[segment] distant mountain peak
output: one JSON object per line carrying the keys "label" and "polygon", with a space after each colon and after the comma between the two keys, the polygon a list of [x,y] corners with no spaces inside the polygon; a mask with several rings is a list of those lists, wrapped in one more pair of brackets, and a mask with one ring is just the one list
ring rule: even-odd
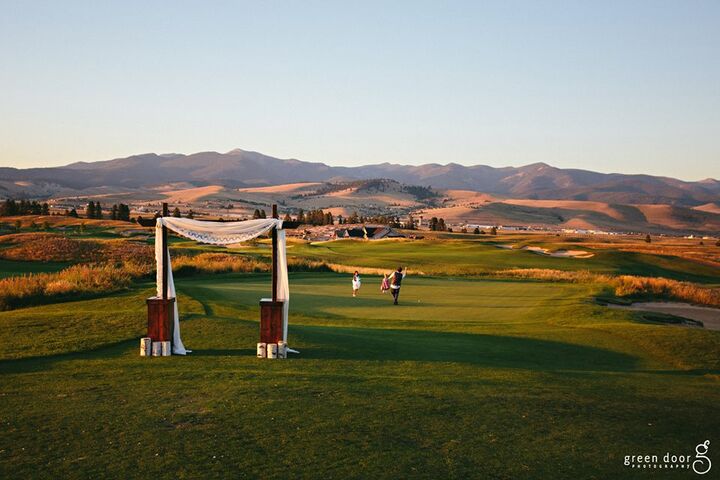
{"label": "distant mountain peak", "polygon": [[520,168],[526,170],[537,170],[548,169],[552,169],[556,168],[544,162],[535,162],[518,168]]}
{"label": "distant mountain peak", "polygon": [[408,185],[421,185],[441,189],[469,190],[517,198],[593,200],[621,204],[644,203],[661,203],[694,206],[720,201],[720,182],[714,179],[707,179],[700,182],[687,182],[670,178],[641,175],[608,174],[576,169],[562,169],[540,162],[518,167],[505,167],[497,168],[484,165],[465,166],[454,162],[417,165],[403,165],[387,162],[354,167],[338,167],[292,159],[280,159],[257,152],[236,148],[226,153],[200,152],[188,155],[169,153],[160,155],[149,153],[98,162],[78,162],[63,167],[26,169],[0,168],[0,181],[50,182],[75,191],[103,186],[130,188],[138,188],[172,182],[224,185],[244,184],[263,186],[302,182],[326,182],[332,179],[362,180],[386,178]]}

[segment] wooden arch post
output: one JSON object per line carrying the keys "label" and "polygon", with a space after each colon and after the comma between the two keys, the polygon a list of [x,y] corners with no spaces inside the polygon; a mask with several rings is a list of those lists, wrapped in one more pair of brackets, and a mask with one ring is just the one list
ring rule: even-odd
{"label": "wooden arch post", "polygon": [[[148,311],[147,336],[151,338],[152,342],[171,342],[171,352],[172,346],[174,322],[174,306],[175,298],[169,298],[168,277],[168,236],[167,227],[162,226],[162,249],[163,269],[162,273],[163,289],[160,297],[155,296],[151,297],[146,300]],[[162,203],[162,217],[168,217],[168,203]]]}
{"label": "wooden arch post", "polygon": [[[265,343],[277,343],[283,340],[283,302],[277,300],[278,261],[277,263],[278,247],[278,238],[277,228],[273,227],[271,234],[272,242],[272,297],[260,299],[260,342]],[[272,204],[272,217],[278,220],[277,204]]]}

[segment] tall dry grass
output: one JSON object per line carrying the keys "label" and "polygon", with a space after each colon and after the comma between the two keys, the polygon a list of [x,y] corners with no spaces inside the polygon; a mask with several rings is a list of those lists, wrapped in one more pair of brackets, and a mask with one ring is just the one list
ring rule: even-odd
{"label": "tall dry grass", "polygon": [[[172,256],[173,272],[180,274],[201,273],[214,273],[245,272],[249,273],[270,272],[271,268],[270,259],[265,257],[256,257],[233,254],[217,253],[204,253],[193,256],[185,255]],[[326,272],[335,271],[325,262],[294,258],[288,258],[288,270],[294,272]]]}
{"label": "tall dry grass", "polygon": [[720,289],[704,287],[690,282],[685,282],[662,278],[650,277],[639,277],[624,275],[613,278],[612,284],[615,289],[615,294],[620,297],[644,297],[649,296],[684,301],[691,303],[712,306],[720,306]]}
{"label": "tall dry grass", "polygon": [[129,287],[133,278],[133,273],[139,273],[141,266],[134,264],[128,267],[105,264],[106,265],[76,265],[56,273],[43,273],[12,277],[0,280],[0,310],[7,310],[29,305],[43,303],[63,297],[82,296],[112,292]]}
{"label": "tall dry grass", "polygon": [[[129,287],[134,279],[152,274],[156,268],[154,262],[150,260],[143,249],[142,254],[125,261],[110,261],[99,264],[79,264],[55,273],[42,273],[11,277],[0,280],[0,310],[7,310],[37,304],[47,303],[58,299],[116,292]],[[267,259],[238,255],[219,253],[203,253],[195,256],[183,255],[172,256],[173,270],[176,274],[244,272],[250,273],[269,272],[272,267]],[[289,271],[332,271],[325,263],[300,259],[289,259]]]}
{"label": "tall dry grass", "polygon": [[189,274],[198,272],[209,273],[248,272],[269,272],[270,268],[269,264],[256,258],[245,256],[220,253],[202,253],[194,256],[186,255],[181,255],[173,256],[171,260],[174,273],[183,274]]}
{"label": "tall dry grass", "polygon": [[610,286],[617,297],[626,298],[656,298],[681,301],[695,304],[720,307],[720,289],[701,286],[697,284],[658,277],[649,277],[625,275],[617,276],[593,273],[588,271],[564,271],[548,269],[508,269],[492,272],[491,276],[552,281],[582,283],[596,283]]}

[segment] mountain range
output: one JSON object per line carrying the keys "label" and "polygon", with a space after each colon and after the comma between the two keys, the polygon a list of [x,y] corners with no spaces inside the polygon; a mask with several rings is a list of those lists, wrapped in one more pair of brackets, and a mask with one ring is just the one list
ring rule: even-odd
{"label": "mountain range", "polygon": [[520,167],[463,166],[456,163],[411,166],[386,163],[353,167],[339,167],[293,159],[278,159],[261,153],[237,149],[226,153],[206,152],[191,154],[144,154],[98,162],[79,162],[60,167],[20,169],[0,166],[0,197],[50,197],[74,192],[144,188],[154,185],[184,182],[195,186],[220,185],[229,188],[259,187],[297,182],[331,182],[361,179],[389,179],[410,185],[430,186],[435,189],[468,190],[521,199],[598,201],[616,204],[661,204],[690,207],[716,202],[720,199],[720,181],[713,179],[691,182],[672,178],[638,174],[602,173],[576,169],[560,169],[540,162]]}

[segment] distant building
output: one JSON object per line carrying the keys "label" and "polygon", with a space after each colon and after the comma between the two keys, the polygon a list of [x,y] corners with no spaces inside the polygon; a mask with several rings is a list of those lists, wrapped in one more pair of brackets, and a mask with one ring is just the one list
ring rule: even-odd
{"label": "distant building", "polygon": [[359,225],[355,226],[349,226],[345,228],[336,229],[334,235],[334,239],[352,238],[368,240],[376,240],[386,238],[406,238],[403,234],[398,232],[392,228],[385,226],[372,226]]}

